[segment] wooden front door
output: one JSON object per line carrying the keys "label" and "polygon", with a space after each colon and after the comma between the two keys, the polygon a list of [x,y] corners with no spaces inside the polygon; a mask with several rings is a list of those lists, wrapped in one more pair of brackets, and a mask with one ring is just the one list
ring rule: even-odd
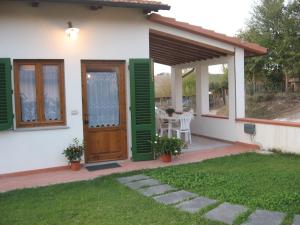
{"label": "wooden front door", "polygon": [[86,162],[96,162],[118,160],[127,159],[126,112],[126,103],[125,80],[125,61],[92,61],[86,60],[82,62],[82,85],[83,107],[83,117],[84,139],[86,147],[85,156]]}

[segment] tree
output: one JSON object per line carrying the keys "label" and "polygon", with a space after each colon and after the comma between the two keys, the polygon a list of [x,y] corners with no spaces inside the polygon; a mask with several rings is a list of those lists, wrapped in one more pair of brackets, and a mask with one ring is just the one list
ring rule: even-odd
{"label": "tree", "polygon": [[253,88],[252,93],[256,92],[255,88],[257,79],[263,80],[266,82],[274,82],[268,79],[273,74],[280,74],[285,80],[285,90],[288,91],[288,81],[289,77],[298,76],[300,69],[299,60],[300,62],[300,42],[299,38],[300,34],[300,19],[299,15],[300,11],[300,4],[299,0],[295,0],[291,1],[285,5],[283,0],[260,0],[259,4],[254,8],[250,19],[245,30],[240,32],[239,37],[245,40],[257,43],[268,48],[269,49],[268,54],[259,57],[255,57],[247,59],[245,68],[247,81],[252,83]]}

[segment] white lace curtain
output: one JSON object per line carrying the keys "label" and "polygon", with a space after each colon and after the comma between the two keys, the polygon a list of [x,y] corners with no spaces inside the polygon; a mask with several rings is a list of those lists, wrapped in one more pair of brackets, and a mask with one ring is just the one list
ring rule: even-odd
{"label": "white lace curtain", "polygon": [[59,120],[61,119],[60,112],[60,106],[59,85],[59,67],[56,65],[43,65],[43,73],[44,93],[44,105],[45,119],[48,120]]}
{"label": "white lace curtain", "polygon": [[20,66],[19,76],[20,82],[20,90],[21,112],[21,117],[22,121],[27,122],[35,121],[37,120],[36,99],[36,89],[35,70],[35,66],[33,65],[24,65]]}
{"label": "white lace curtain", "polygon": [[89,123],[89,127],[100,127],[119,126],[119,107],[118,84],[118,77],[116,72],[89,72],[87,78],[87,89],[88,109]]}
{"label": "white lace curtain", "polygon": [[[20,87],[21,109],[21,118],[23,122],[32,122],[37,120],[36,97],[36,73],[34,65],[21,65],[20,68],[20,74],[19,72],[20,80]],[[59,67],[55,65],[43,65],[42,70],[42,76],[44,88],[44,114],[46,120],[60,120],[60,107],[59,84]]]}

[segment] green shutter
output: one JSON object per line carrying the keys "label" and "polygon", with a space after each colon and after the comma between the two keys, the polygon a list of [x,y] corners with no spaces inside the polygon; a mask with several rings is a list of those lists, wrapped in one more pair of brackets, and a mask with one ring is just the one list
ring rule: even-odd
{"label": "green shutter", "polygon": [[129,63],[130,73],[130,80],[131,102],[131,113],[132,135],[132,159],[135,161],[152,160],[154,157],[153,149],[150,141],[154,140],[155,134],[155,116],[154,93],[154,89],[153,64],[150,59],[130,59]]}
{"label": "green shutter", "polygon": [[11,68],[10,59],[0,59],[0,131],[11,129],[13,125],[13,121],[12,102],[12,97],[11,76]]}

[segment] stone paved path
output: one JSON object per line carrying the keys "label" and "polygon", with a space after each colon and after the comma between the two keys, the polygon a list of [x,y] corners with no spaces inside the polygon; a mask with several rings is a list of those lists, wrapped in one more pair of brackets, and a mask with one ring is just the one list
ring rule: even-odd
{"label": "stone paved path", "polygon": [[164,194],[164,193],[176,190],[176,189],[168,185],[157,185],[159,186],[154,186],[142,189],[139,190],[139,192],[148,197],[156,195]]}
{"label": "stone paved path", "polygon": [[247,222],[242,224],[243,225],[280,225],[283,221],[285,217],[285,214],[280,212],[275,212],[264,210],[256,210],[255,212],[251,214]]}
{"label": "stone paved path", "polygon": [[[190,213],[196,213],[203,209],[216,203],[217,201],[188,192],[184,190],[179,190],[167,184],[162,184],[157,180],[142,174],[139,175],[117,178],[120,183],[132,189],[137,191],[145,196],[153,198],[157,202],[167,205],[171,205],[182,211]],[[227,203],[222,203],[209,211],[203,216],[208,219],[231,225],[237,218],[248,210],[248,208],[244,206]],[[264,210],[257,210],[252,213],[243,225],[281,225],[286,215],[286,214],[279,212],[275,212]],[[292,225],[300,225],[300,215],[296,215]]]}
{"label": "stone paved path", "polygon": [[186,200],[197,197],[197,195],[186,191],[180,190],[182,191],[173,192],[166,194],[155,197],[154,198],[157,202],[168,205],[178,203],[183,201]]}
{"label": "stone paved path", "polygon": [[206,214],[204,216],[205,218],[217,221],[222,222],[226,224],[233,224],[233,223],[241,214],[246,212],[247,210],[247,208],[243,206],[239,205],[235,205],[228,203],[223,203],[216,208],[210,211]]}
{"label": "stone paved path", "polygon": [[124,184],[125,183],[136,181],[146,179],[150,179],[150,177],[140,174],[141,175],[137,175],[128,177],[122,177],[117,179],[120,183]]}
{"label": "stone paved path", "polygon": [[300,225],[300,215],[295,215],[295,216],[294,220],[293,225]]}
{"label": "stone paved path", "polygon": [[133,182],[130,182],[123,184],[131,188],[132,189],[137,190],[141,188],[146,187],[157,185],[161,184],[160,183],[160,182],[154,179],[144,179],[146,180],[141,180]]}
{"label": "stone paved path", "polygon": [[197,198],[187,201],[181,203],[177,205],[176,204],[176,208],[181,209],[179,210],[185,211],[191,213],[195,213],[200,210],[207,207],[208,206],[213,204],[217,202],[218,201],[210,199],[203,197],[197,197]]}

